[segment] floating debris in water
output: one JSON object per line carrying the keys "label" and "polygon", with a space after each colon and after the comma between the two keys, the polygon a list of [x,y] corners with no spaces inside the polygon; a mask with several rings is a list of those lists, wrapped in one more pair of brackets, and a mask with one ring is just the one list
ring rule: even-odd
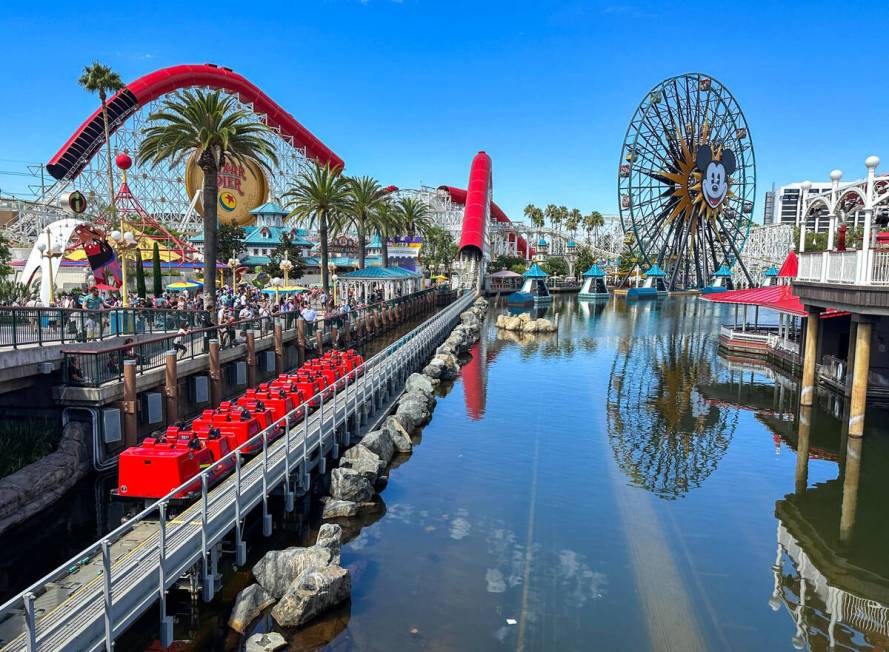
{"label": "floating debris in water", "polygon": [[502,572],[497,569],[492,569],[488,568],[486,573],[487,591],[491,593],[502,593],[506,591],[506,583]]}
{"label": "floating debris in water", "polygon": [[507,625],[515,625],[517,624],[517,620],[512,618],[507,618],[506,621]]}

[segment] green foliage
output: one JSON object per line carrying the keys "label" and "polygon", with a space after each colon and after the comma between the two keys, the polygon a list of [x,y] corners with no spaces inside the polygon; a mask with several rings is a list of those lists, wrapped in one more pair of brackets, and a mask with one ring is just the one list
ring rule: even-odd
{"label": "green foliage", "polygon": [[414,197],[403,197],[395,203],[395,215],[401,235],[418,236],[423,236],[433,225],[431,214],[427,204]]}
{"label": "green foliage", "polygon": [[365,268],[367,234],[375,229],[373,222],[377,213],[377,208],[384,199],[387,193],[380,185],[378,181],[368,176],[347,178],[349,194],[347,212],[347,220],[356,231],[359,251],[358,256],[359,268]]}
{"label": "green foliage", "polygon": [[496,272],[504,270],[513,270],[514,267],[521,267],[523,272],[526,271],[527,267],[525,259],[520,256],[504,255],[500,255],[489,264],[487,268],[489,272]]}
{"label": "green foliage", "polygon": [[62,433],[59,418],[35,417],[26,418],[7,418],[0,420],[0,477],[5,477],[38,460],[55,450],[61,439]]}
{"label": "green foliage", "polygon": [[36,281],[29,286],[19,282],[7,280],[0,280],[0,302],[7,303],[17,303],[22,304],[30,298],[38,293],[39,282]]}
{"label": "green foliage", "polygon": [[553,256],[547,258],[540,266],[544,271],[553,276],[568,276],[569,270],[567,263],[563,257],[557,256]]}
{"label": "green foliage", "polygon": [[535,228],[540,229],[545,225],[544,217],[544,211],[538,207],[532,204],[528,204],[523,210],[524,216],[533,224]]}
{"label": "green foliage", "polygon": [[425,265],[430,270],[437,271],[439,264],[449,270],[458,253],[457,245],[450,233],[441,227],[433,226],[426,230],[420,254]]}
{"label": "green foliage", "polygon": [[244,229],[239,225],[235,223],[221,223],[218,228],[218,252],[217,257],[218,261],[227,264],[228,260],[232,258],[236,258],[246,250],[246,245],[244,241],[246,235]]}
{"label": "green foliage", "polygon": [[587,245],[579,245],[576,250],[577,260],[575,270],[577,274],[581,274],[591,267],[595,263],[599,262],[601,258],[597,256],[591,247]]}
{"label": "green foliage", "polygon": [[263,269],[269,277],[279,277],[283,278],[283,273],[280,268],[280,263],[285,257],[294,265],[289,274],[289,280],[297,279],[302,277],[306,266],[302,258],[302,247],[294,244],[291,238],[287,234],[282,234],[282,242],[270,257],[270,261]]}
{"label": "green foliage", "polygon": [[152,261],[152,270],[153,294],[157,297],[161,296],[163,292],[163,284],[159,246],[158,242],[154,242],[153,246]]}
{"label": "green foliage", "polygon": [[7,276],[13,272],[12,268],[9,264],[12,256],[9,247],[9,241],[4,234],[0,234],[0,277]]}
{"label": "green foliage", "polygon": [[141,255],[141,251],[137,248],[136,253],[136,258],[135,262],[136,268],[136,288],[138,297],[142,299],[146,299],[146,286],[143,262]]}
{"label": "green foliage", "polygon": [[118,73],[114,72],[111,68],[95,61],[91,66],[84,67],[84,71],[79,80],[79,85],[89,92],[97,93],[104,104],[108,94],[122,89],[124,85]]}
{"label": "green foliage", "polygon": [[519,264],[515,264],[510,267],[509,270],[515,273],[522,274],[527,271],[527,266],[524,262]]}

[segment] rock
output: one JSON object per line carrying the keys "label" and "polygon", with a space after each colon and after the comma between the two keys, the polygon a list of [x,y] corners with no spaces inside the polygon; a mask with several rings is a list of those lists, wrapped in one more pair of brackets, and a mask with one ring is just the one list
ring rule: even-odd
{"label": "rock", "polygon": [[325,549],[330,553],[331,563],[340,564],[340,556],[342,536],[342,530],[341,526],[334,524],[324,524],[320,527],[315,546]]}
{"label": "rock", "polygon": [[290,586],[279,602],[272,610],[273,619],[282,627],[298,627],[308,622],[328,609],[348,599],[351,593],[351,578],[348,570],[336,565],[320,569],[310,570],[300,575]]}
{"label": "rock", "polygon": [[523,323],[522,332],[531,333],[537,332],[538,328],[538,325],[536,321],[527,321]]}
{"label": "rock", "polygon": [[442,372],[442,365],[437,365],[430,364],[424,367],[422,374],[426,376],[433,380],[439,380]]}
{"label": "rock", "polygon": [[392,443],[387,434],[381,430],[375,430],[365,435],[362,439],[360,443],[378,456],[381,460],[387,464],[391,461],[394,452]]}
{"label": "rock", "polygon": [[365,502],[370,500],[374,496],[373,486],[362,473],[356,470],[348,468],[336,468],[331,472],[330,491],[330,496],[335,499],[357,502]]}
{"label": "rock", "polygon": [[287,647],[287,642],[281,634],[276,632],[271,632],[267,633],[258,633],[251,636],[246,641],[245,652],[273,652]]}
{"label": "rock", "polygon": [[409,434],[402,424],[400,420],[397,416],[390,416],[385,420],[384,428],[389,436],[396,450],[401,453],[411,453],[413,445]]}
{"label": "rock", "polygon": [[261,586],[277,600],[286,592],[289,585],[306,570],[325,567],[330,563],[331,559],[330,551],[321,547],[314,546],[306,548],[291,548],[281,551],[269,551],[263,557],[253,568],[253,574]]}
{"label": "rock", "polygon": [[380,457],[364,445],[359,443],[346,451],[338,463],[341,468],[350,468],[359,472],[372,484],[376,482],[379,475],[385,468],[386,464],[382,461]]}
{"label": "rock", "polygon": [[407,431],[411,432],[428,422],[431,415],[424,398],[416,398],[411,395],[408,395],[399,401],[395,415],[401,422]]}
{"label": "rock", "polygon": [[531,320],[530,314],[524,312],[519,315],[518,316],[519,321],[523,323],[527,322]]}
{"label": "rock", "polygon": [[411,393],[415,391],[419,391],[427,395],[432,396],[433,392],[433,386],[429,379],[418,373],[412,373],[408,378],[405,384],[405,388],[406,392]]}
{"label": "rock", "polygon": [[239,592],[236,598],[234,607],[228,622],[229,627],[242,634],[246,631],[250,624],[259,617],[263,610],[275,603],[275,598],[270,594],[257,582]]}
{"label": "rock", "polygon": [[339,500],[328,497],[321,498],[323,504],[322,519],[326,519],[347,518],[356,516],[359,511],[359,504],[355,502]]}

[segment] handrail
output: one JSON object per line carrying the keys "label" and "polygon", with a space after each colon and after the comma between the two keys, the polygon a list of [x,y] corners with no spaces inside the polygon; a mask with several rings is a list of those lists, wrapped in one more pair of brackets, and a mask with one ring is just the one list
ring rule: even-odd
{"label": "handrail", "polygon": [[[247,473],[256,472],[261,462],[264,479],[269,463],[269,436],[283,425],[285,432],[283,439],[274,443],[276,455],[283,449],[287,461],[292,451],[290,419],[303,412],[302,464],[306,461],[305,455],[309,445],[309,408],[314,401],[322,406],[315,412],[319,419],[311,431],[317,428],[320,442],[326,421],[323,410],[325,388],[212,464],[105,535],[1,605],[0,614],[25,606],[25,639],[37,644],[39,623],[34,616],[33,606],[36,592],[41,592],[47,584],[70,573],[72,568],[79,568],[81,564],[102,554],[107,574],[104,578],[106,590],[114,583],[114,565],[110,559],[110,545],[134,529],[150,515],[159,514],[162,521],[168,503],[179,493],[187,490],[199,481],[202,488],[202,498],[188,506],[183,515],[203,503],[202,515],[206,516],[209,496],[208,486],[214,469],[235,462],[239,480],[243,448],[262,442],[262,455],[253,459],[247,467]],[[377,354],[354,369],[356,381],[352,390],[352,411],[356,412],[358,404],[358,379],[362,377],[362,404],[367,401],[368,388],[375,393],[392,375],[393,371],[406,378],[408,368],[403,360],[392,370],[392,354],[410,344],[410,360],[415,363],[421,360],[422,355],[431,350],[432,327],[450,323],[468,306],[475,294],[467,293],[463,298],[430,318],[421,326],[404,335]],[[334,405],[334,426],[337,418],[337,395],[346,394],[346,417],[349,411],[348,403],[350,383],[338,391],[334,382],[334,397],[326,402]],[[106,637],[113,636],[114,624],[107,613],[112,604],[110,595],[106,595]],[[166,534],[168,541],[186,525],[190,525],[197,514],[180,520],[184,522]],[[229,491],[228,486],[213,497],[214,503],[224,491]],[[125,568],[120,571],[126,575],[133,568]],[[240,494],[236,493],[236,504],[240,504]],[[381,378],[382,369],[386,371],[386,379]]]}
{"label": "handrail", "polygon": [[21,346],[84,341],[101,341],[109,338],[144,333],[176,331],[184,321],[193,326],[198,323],[207,311],[148,308],[125,308],[121,307],[94,309],[31,307],[8,307],[0,307],[0,348],[7,347],[17,348]]}

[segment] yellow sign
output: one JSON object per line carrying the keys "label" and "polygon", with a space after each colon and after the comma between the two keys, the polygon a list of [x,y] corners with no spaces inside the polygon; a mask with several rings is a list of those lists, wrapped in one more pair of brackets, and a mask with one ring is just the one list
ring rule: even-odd
{"label": "yellow sign", "polygon": [[[227,160],[217,176],[218,191],[217,202],[217,212],[218,220],[223,223],[236,223],[240,225],[247,225],[253,223],[255,219],[249,212],[265,203],[268,192],[268,183],[264,173],[256,162],[249,160],[244,163],[232,160]],[[185,183],[188,196],[193,197],[195,193],[203,185],[203,172],[192,155],[187,164],[185,174]],[[203,216],[203,203],[198,201],[197,211]]]}

